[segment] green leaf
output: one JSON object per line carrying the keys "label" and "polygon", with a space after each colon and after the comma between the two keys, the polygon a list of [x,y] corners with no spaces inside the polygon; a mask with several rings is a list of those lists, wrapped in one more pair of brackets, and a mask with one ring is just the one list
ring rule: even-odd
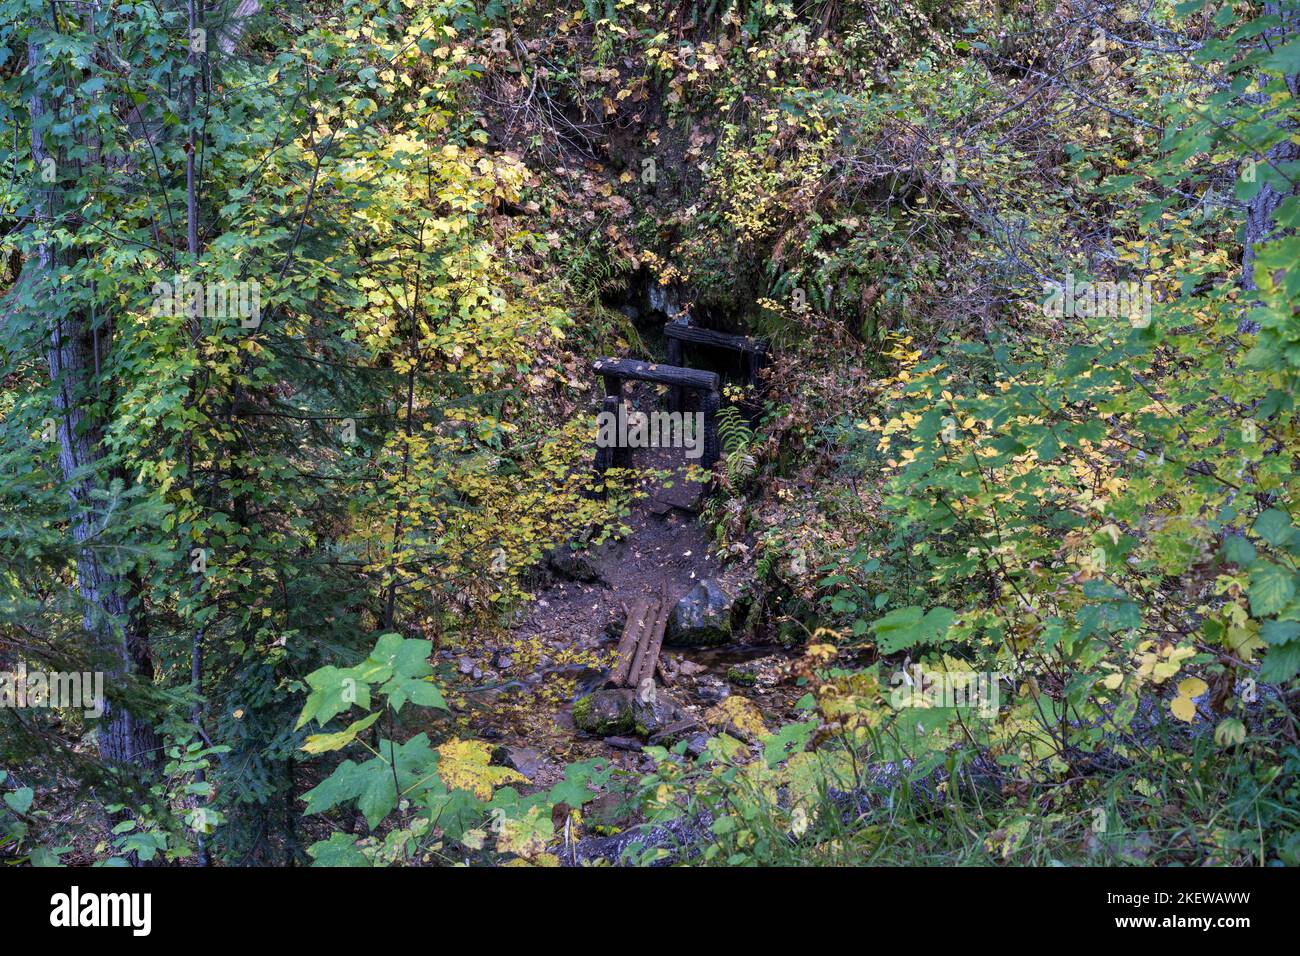
{"label": "green leaf", "polygon": [[449,791],[443,786],[439,785],[429,792],[424,799],[425,806],[429,809],[434,824],[443,830],[448,839],[459,841],[466,831],[476,828],[483,821],[485,810],[485,802],[466,790],[460,789]]}
{"label": "green leaf", "polygon": [[363,666],[368,677],[382,684],[378,689],[387,699],[394,711],[399,711],[407,701],[446,710],[446,704],[439,690],[428,679],[434,673],[428,659],[432,651],[432,642],[428,640],[406,639],[396,634],[386,634],[381,636],[374,650]]}
{"label": "green leaf", "polygon": [[1260,667],[1260,679],[1269,683],[1283,683],[1292,680],[1300,670],[1300,640],[1270,648],[1264,656]]}
{"label": "green leaf", "polygon": [[1260,632],[1260,637],[1267,643],[1271,645],[1279,645],[1288,643],[1300,636],[1300,622],[1293,621],[1271,620],[1263,623]]}
{"label": "green leaf", "polygon": [[355,704],[366,710],[370,707],[370,686],[361,675],[360,668],[341,669],[328,665],[313,672],[305,678],[312,690],[294,729],[300,728],[314,718],[322,726]]}
{"label": "green leaf", "polygon": [[1264,63],[1265,67],[1283,75],[1292,75],[1300,72],[1300,39],[1296,39],[1278,48],[1274,52]]}
{"label": "green leaf", "polygon": [[308,853],[312,858],[314,867],[370,867],[371,863],[356,846],[356,837],[347,833],[336,832],[327,840],[315,842],[308,849]]}
{"label": "green leaf", "polygon": [[785,724],[776,733],[764,738],[764,758],[769,767],[773,767],[797,753],[803,752],[817,727],[816,722],[807,721]]}
{"label": "green leaf", "polygon": [[24,814],[29,810],[33,802],[34,794],[32,788],[24,787],[14,791],[6,792],[3,797],[5,804],[17,813]]}
{"label": "green leaf", "polygon": [[30,862],[33,867],[42,868],[53,868],[62,866],[59,858],[62,853],[68,852],[68,848],[57,848],[35,847],[30,854]]}
{"label": "green leaf", "polygon": [[564,803],[571,807],[578,808],[596,798],[597,794],[593,789],[601,787],[611,774],[610,762],[597,759],[568,765],[565,769],[565,779],[551,789],[549,798],[552,803]]}
{"label": "green leaf", "polygon": [[1249,577],[1249,596],[1252,614],[1256,617],[1264,617],[1272,615],[1283,609],[1289,603],[1295,592],[1294,576],[1291,572],[1270,562],[1260,561],[1252,566]]}
{"label": "green leaf", "polygon": [[1242,535],[1230,535],[1223,541],[1222,550],[1224,560],[1242,566],[1248,565],[1256,559],[1257,555],[1256,550],[1249,540]]}
{"label": "green leaf", "polygon": [[945,607],[938,607],[924,613],[921,607],[908,607],[893,611],[874,622],[872,628],[876,636],[878,646],[882,653],[890,654],[921,644],[939,643],[946,635],[948,629],[956,618],[955,612]]}
{"label": "green leaf", "polygon": [[1289,541],[1294,531],[1289,516],[1285,513],[1277,509],[1267,509],[1254,522],[1253,529],[1256,534],[1270,544],[1276,547],[1282,547]]}
{"label": "green leaf", "polygon": [[379,756],[360,764],[348,760],[339,765],[331,776],[303,796],[307,813],[318,813],[353,799],[373,829],[397,804],[399,785],[403,794],[434,787],[437,783],[434,774],[439,755],[430,747],[427,735],[422,733],[399,746],[388,740],[380,740]]}

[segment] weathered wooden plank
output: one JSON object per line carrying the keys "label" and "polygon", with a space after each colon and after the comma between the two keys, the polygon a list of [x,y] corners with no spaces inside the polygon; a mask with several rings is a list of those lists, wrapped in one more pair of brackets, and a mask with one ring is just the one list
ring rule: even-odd
{"label": "weathered wooden plank", "polygon": [[[656,363],[649,363],[636,360],[606,357],[598,360],[593,364],[594,370],[605,378],[609,390],[611,380],[632,379],[699,390],[704,392],[717,391],[720,387],[720,378],[717,373]],[[608,394],[619,394],[613,390]]]}
{"label": "weathered wooden plank", "polygon": [[[728,349],[751,354],[760,354],[768,351],[768,346],[766,342],[758,338],[719,332],[673,321],[664,325],[664,334],[670,341],[670,358],[673,354],[671,340]],[[680,361],[680,351],[677,359]]]}
{"label": "weathered wooden plank", "polygon": [[633,602],[629,610],[623,633],[616,651],[616,663],[608,682],[615,686],[628,686],[628,678],[632,671],[641,642],[641,637],[645,629],[645,622],[653,607],[657,613],[658,598],[642,597]]}
{"label": "weathered wooden plank", "polygon": [[658,603],[657,612],[652,619],[647,615],[647,630],[642,631],[641,646],[629,677],[629,686],[641,687],[647,679],[653,683],[656,667],[664,639],[665,631],[671,607],[666,597],[661,597]]}

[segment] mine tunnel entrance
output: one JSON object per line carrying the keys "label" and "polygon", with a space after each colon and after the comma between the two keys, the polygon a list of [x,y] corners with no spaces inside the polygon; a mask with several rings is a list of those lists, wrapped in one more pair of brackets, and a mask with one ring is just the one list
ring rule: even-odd
{"label": "mine tunnel entrance", "polygon": [[[737,316],[715,314],[716,310],[690,305],[690,295],[674,284],[662,285],[650,270],[643,267],[630,275],[626,281],[601,296],[606,308],[623,313],[641,337],[653,362],[717,373],[723,385],[754,386],[749,392],[750,402],[744,403],[748,414],[761,381],[760,370],[767,357],[766,345],[760,339],[744,334]],[[681,397],[689,409],[698,409],[699,396],[687,393]]]}

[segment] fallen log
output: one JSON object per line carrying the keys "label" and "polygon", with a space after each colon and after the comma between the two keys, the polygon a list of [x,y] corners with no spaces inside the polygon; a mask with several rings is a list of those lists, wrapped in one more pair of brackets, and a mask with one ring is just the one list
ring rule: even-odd
{"label": "fallen log", "polygon": [[616,650],[616,662],[608,682],[612,686],[628,686],[627,682],[635,662],[646,617],[652,611],[652,600],[657,606],[658,598],[641,597],[634,601],[628,613],[623,632]]}
{"label": "fallen log", "polygon": [[646,627],[642,630],[639,651],[628,678],[628,686],[640,688],[648,681],[653,685],[656,667],[661,650],[670,609],[669,602],[661,595],[656,601],[655,613],[646,615]]}

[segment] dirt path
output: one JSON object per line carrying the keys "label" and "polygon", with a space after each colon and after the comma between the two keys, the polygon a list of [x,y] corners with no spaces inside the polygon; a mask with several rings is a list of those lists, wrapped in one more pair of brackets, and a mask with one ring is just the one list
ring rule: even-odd
{"label": "dirt path", "polygon": [[[595,575],[595,580],[560,580],[538,594],[528,618],[518,630],[519,636],[563,637],[571,641],[600,643],[611,626],[621,620],[624,606],[640,595],[664,593],[674,603],[700,580],[720,573],[721,565],[709,553],[711,540],[690,510],[671,506],[657,514],[656,496],[665,489],[656,481],[647,487],[650,497],[635,502],[626,523],[631,531],[623,538],[575,555],[574,563],[584,566],[573,576],[586,577],[587,566]],[[633,465],[644,468],[675,467],[669,452],[640,452]],[[681,464],[674,469],[673,490],[683,484]]]}
{"label": "dirt path", "polygon": [[[723,565],[711,554],[711,534],[697,519],[705,488],[684,480],[689,461],[682,449],[638,449],[632,454],[631,468],[666,473],[667,477],[647,480],[624,522],[630,531],[618,539],[551,561],[550,582],[537,592],[524,620],[513,629],[510,643],[482,661],[461,660],[461,671],[476,682],[505,685],[483,693],[472,692],[476,729],[503,745],[509,762],[541,787],[558,781],[565,761],[603,755],[629,770],[647,770],[648,762],[636,741],[590,737],[574,729],[570,709],[575,698],[602,685],[627,608],[639,595],[663,594],[674,604],[702,580],[723,575]],[[697,716],[738,688],[727,680],[738,665],[754,672],[757,680],[743,689],[746,696],[772,695],[778,682],[775,672],[782,655],[778,648],[732,646],[664,652],[682,670],[674,686],[665,690]],[[628,389],[631,407],[651,411],[657,398],[648,387]]]}

